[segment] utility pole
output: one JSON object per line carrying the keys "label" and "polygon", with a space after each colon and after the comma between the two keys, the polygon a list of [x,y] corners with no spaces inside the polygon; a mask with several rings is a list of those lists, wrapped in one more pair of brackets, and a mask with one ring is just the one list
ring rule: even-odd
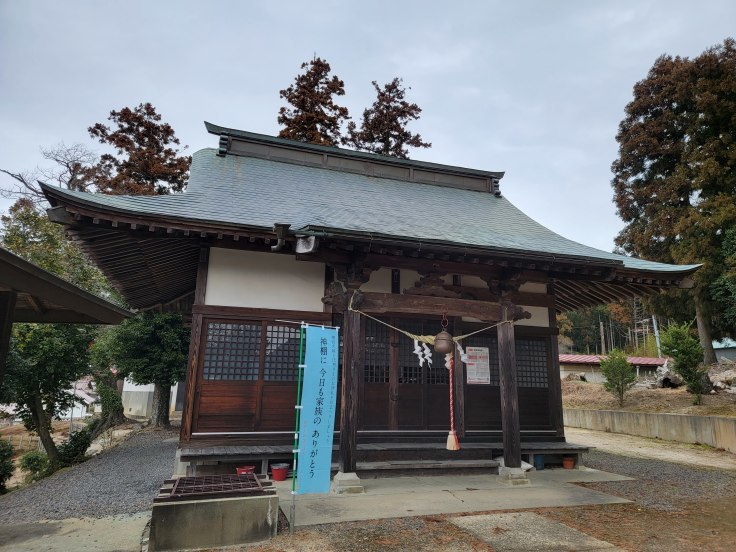
{"label": "utility pole", "polygon": [[657,320],[654,314],[652,316],[653,326],[656,344],[658,358],[662,357],[660,341],[660,337]]}
{"label": "utility pole", "polygon": [[599,322],[600,326],[600,330],[601,346],[602,355],[606,355],[606,349],[605,336],[604,325],[602,321]]}

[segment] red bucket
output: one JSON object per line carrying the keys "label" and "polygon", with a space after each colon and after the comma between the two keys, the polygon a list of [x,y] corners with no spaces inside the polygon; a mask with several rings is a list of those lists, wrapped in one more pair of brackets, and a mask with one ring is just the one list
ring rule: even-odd
{"label": "red bucket", "polygon": [[255,472],[256,466],[242,466],[240,467],[236,467],[236,474],[239,475],[252,474]]}
{"label": "red bucket", "polygon": [[282,481],[286,480],[289,468],[289,464],[274,464],[271,466],[272,472],[272,477],[274,481]]}

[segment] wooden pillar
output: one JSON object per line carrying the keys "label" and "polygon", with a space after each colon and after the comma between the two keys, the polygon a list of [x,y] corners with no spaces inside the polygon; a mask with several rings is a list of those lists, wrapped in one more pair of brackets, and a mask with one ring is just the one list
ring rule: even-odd
{"label": "wooden pillar", "polygon": [[6,363],[10,345],[10,340],[14,313],[17,296],[16,292],[12,291],[0,292],[0,388],[2,388],[3,381],[6,369]]}
{"label": "wooden pillar", "polygon": [[[189,442],[195,425],[194,414],[199,382],[197,381],[202,334],[203,315],[194,311],[192,315],[188,364],[185,385],[185,395],[180,432],[180,442]],[[206,285],[207,281],[209,248],[203,246],[200,251],[195,291],[194,306],[204,305],[205,301]]]}
{"label": "wooden pillar", "polygon": [[357,423],[359,402],[360,362],[360,353],[361,319],[360,314],[354,311],[344,310],[343,365],[341,399],[340,437],[338,459],[340,473],[351,473],[356,471],[357,431]]}
{"label": "wooden pillar", "polygon": [[[560,371],[558,338],[559,332],[556,320],[556,309],[554,305],[549,308],[549,326],[551,331],[550,340],[548,364],[548,385],[550,417],[550,423],[552,427],[556,432],[557,436],[564,438],[564,427]],[[554,291],[553,284],[549,284],[550,289],[549,293],[554,295]]]}
{"label": "wooden pillar", "polygon": [[[514,325],[510,323],[503,323],[498,326],[498,342],[501,410],[502,420],[504,464],[506,468],[521,468],[520,429],[516,369],[515,346]],[[503,322],[508,321],[508,308],[504,307]]]}

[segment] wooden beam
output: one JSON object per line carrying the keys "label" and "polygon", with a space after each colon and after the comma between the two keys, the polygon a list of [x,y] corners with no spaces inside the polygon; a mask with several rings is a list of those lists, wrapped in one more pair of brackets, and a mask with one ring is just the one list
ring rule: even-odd
{"label": "wooden beam", "polygon": [[4,291],[0,293],[0,388],[1,390],[6,369],[6,362],[9,350],[13,318],[17,296],[16,292],[12,291]]}
{"label": "wooden beam", "polygon": [[356,469],[357,435],[357,426],[359,406],[359,385],[361,372],[360,354],[361,316],[358,312],[345,310],[344,315],[344,341],[341,398],[340,436],[338,456],[339,471],[343,473],[354,473]]}
{"label": "wooden beam", "polygon": [[30,294],[26,296],[28,302],[34,310],[41,315],[45,314],[46,310],[43,305],[40,299]]}
{"label": "wooden beam", "polygon": [[[465,365],[462,361],[457,347],[455,347],[453,352],[454,358],[454,382],[450,381],[449,384],[454,386],[454,398],[455,430],[458,437],[461,438],[465,436]],[[453,331],[455,336],[462,334],[462,324],[461,319],[456,317],[453,321]]]}
{"label": "wooden beam", "polygon": [[[564,438],[564,429],[560,366],[559,361],[558,335],[549,335],[549,342],[548,369],[548,386],[549,398],[550,420],[552,427],[557,432],[557,436]],[[554,308],[549,310],[549,328],[557,330],[556,312]],[[552,293],[554,293],[554,283],[552,286]]]}
{"label": "wooden beam", "polygon": [[470,317],[489,322],[497,322],[502,320],[504,308],[508,308],[510,319],[515,320],[531,318],[531,314],[518,307],[506,307],[499,303],[439,297],[393,294],[368,292],[364,293],[357,292],[355,296],[354,307],[365,312],[377,313],[416,314],[440,314],[444,313],[448,316]]}
{"label": "wooden beam", "polygon": [[[518,394],[516,376],[515,342],[514,329],[514,324],[504,323],[497,326],[499,362],[500,397],[502,422],[504,465],[508,468],[521,468],[521,450]],[[510,313],[503,312],[503,321],[511,320]]]}

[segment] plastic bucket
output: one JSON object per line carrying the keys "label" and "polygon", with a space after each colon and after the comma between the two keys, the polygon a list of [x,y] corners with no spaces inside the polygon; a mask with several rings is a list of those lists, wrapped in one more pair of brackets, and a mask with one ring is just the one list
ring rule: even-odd
{"label": "plastic bucket", "polygon": [[236,467],[236,474],[239,475],[251,474],[255,472],[256,466],[239,466],[241,467]]}
{"label": "plastic bucket", "polygon": [[573,457],[563,457],[563,468],[568,469],[573,469],[575,466],[575,458]]}
{"label": "plastic bucket", "polygon": [[545,466],[544,455],[539,454],[535,454],[534,457],[533,463],[536,470],[544,470]]}
{"label": "plastic bucket", "polygon": [[286,480],[288,472],[290,465],[286,463],[282,463],[280,464],[274,464],[271,466],[272,472],[272,477],[274,481],[282,481]]}

